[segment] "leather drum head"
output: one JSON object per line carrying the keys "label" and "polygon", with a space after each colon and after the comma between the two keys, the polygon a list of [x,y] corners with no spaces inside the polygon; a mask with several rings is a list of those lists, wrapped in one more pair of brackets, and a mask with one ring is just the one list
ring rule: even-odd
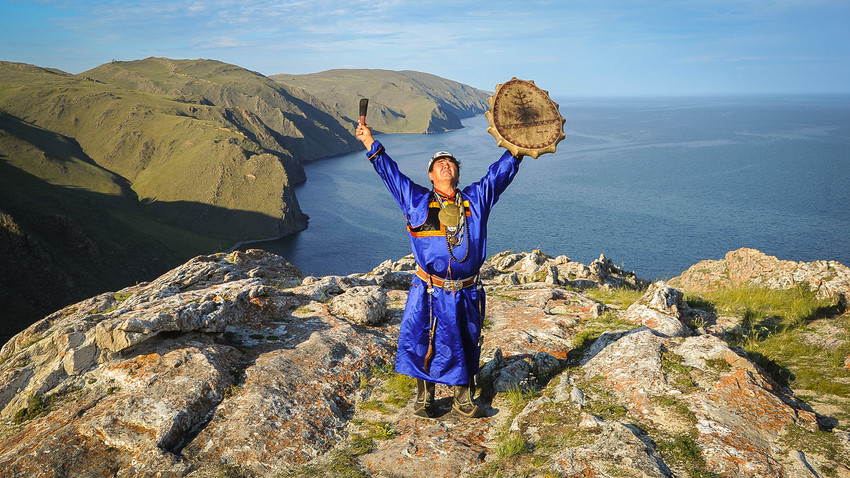
{"label": "leather drum head", "polygon": [[490,110],[485,113],[489,123],[488,131],[496,138],[498,146],[506,148],[514,155],[527,155],[536,158],[541,154],[555,152],[556,145],[565,138],[563,127],[565,120],[559,113],[558,104],[552,101],[547,92],[537,87],[533,82],[515,78],[496,87],[496,93],[488,99]]}

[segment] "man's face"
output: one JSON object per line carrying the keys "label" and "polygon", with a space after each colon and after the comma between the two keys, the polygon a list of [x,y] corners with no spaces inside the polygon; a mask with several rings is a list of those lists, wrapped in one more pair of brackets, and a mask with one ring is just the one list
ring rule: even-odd
{"label": "man's face", "polygon": [[449,181],[453,187],[456,187],[459,177],[459,172],[456,164],[448,158],[441,158],[434,163],[432,169],[429,173],[429,179],[434,183]]}

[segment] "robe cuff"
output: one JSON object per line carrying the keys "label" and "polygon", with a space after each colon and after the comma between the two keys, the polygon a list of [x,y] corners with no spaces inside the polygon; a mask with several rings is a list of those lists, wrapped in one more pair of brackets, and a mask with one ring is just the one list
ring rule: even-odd
{"label": "robe cuff", "polygon": [[377,140],[372,143],[370,150],[367,152],[367,156],[370,161],[373,161],[377,155],[381,153],[384,149],[383,145]]}

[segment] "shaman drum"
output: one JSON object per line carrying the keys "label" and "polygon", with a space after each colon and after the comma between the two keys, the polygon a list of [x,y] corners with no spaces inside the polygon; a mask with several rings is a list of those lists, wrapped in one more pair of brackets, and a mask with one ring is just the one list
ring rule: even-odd
{"label": "shaman drum", "polygon": [[533,81],[514,79],[497,86],[495,94],[488,99],[490,110],[485,113],[489,123],[487,131],[496,138],[498,146],[506,148],[515,156],[528,155],[536,159],[541,154],[554,152],[558,143],[565,138],[563,127],[565,120],[559,113],[558,105],[551,100],[547,92],[536,86]]}

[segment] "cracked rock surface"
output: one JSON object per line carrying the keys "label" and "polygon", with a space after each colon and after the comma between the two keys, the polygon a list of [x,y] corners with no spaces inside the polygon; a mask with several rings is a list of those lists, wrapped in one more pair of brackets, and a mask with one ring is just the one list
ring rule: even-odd
{"label": "cracked rock surface", "polygon": [[[414,267],[411,257],[385,262],[369,272],[347,276],[305,277],[283,258],[260,250],[199,256],[153,281],[70,305],[32,325],[0,348],[0,475],[27,477],[102,476],[269,476],[480,477],[489,476],[689,476],[696,463],[704,476],[771,477],[850,476],[848,424],[814,410],[764,372],[746,353],[723,342],[722,321],[708,312],[691,310],[672,282],[651,284],[619,268],[603,256],[588,266],[540,252],[495,254],[481,271],[488,298],[477,400],[486,417],[469,420],[451,412],[451,389],[438,384],[434,420],[412,415],[413,382],[392,372],[399,322]],[[759,279],[772,285],[790,277],[834,292],[842,288],[842,265],[779,265],[779,279]],[[593,299],[585,291],[618,288],[642,291],[642,297],[625,309]],[[792,428],[807,437],[828,436],[840,453],[814,452],[787,437]],[[839,348],[847,338],[836,331],[823,343]],[[769,263],[749,252],[748,271]],[[587,330],[595,330],[594,340],[582,342]],[[693,328],[695,316],[704,327]]]}

